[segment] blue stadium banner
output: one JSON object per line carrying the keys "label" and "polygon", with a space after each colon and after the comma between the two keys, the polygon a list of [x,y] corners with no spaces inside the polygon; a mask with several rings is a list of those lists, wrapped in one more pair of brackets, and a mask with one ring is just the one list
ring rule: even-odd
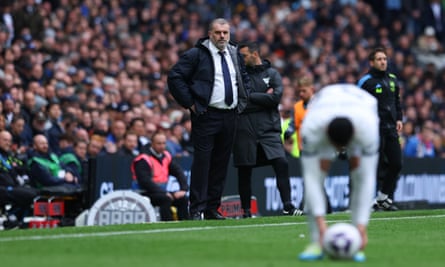
{"label": "blue stadium banner", "polygon": [[[433,208],[445,206],[445,159],[426,159],[405,158],[397,189],[394,198],[395,202],[400,203],[403,208]],[[131,177],[130,166],[132,158],[118,155],[106,155],[97,158],[94,170],[90,175],[94,198],[93,202],[111,191],[131,188]],[[282,204],[276,185],[275,175],[271,166],[254,168],[252,179],[252,192],[257,201],[259,214],[264,216],[281,214]],[[348,209],[349,203],[349,179],[347,161],[335,161],[325,183],[326,189],[333,211],[340,211]],[[299,206],[303,196],[303,188],[300,161],[294,158],[289,158],[289,167],[291,187],[291,195],[294,205]],[[224,195],[238,195],[237,182],[237,170],[230,163]],[[186,176],[190,179],[191,156],[176,159],[185,171]]]}

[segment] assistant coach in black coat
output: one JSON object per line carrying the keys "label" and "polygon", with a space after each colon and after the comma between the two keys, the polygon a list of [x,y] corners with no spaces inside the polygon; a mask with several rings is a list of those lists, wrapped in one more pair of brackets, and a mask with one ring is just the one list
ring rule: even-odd
{"label": "assistant coach in black coat", "polygon": [[230,42],[230,26],[227,20],[219,18],[211,22],[208,33],[208,37],[200,39],[195,46],[181,55],[178,61],[171,69],[168,76],[168,85],[171,94],[180,105],[190,110],[192,123],[192,137],[194,150],[191,171],[190,198],[190,218],[196,220],[207,219],[225,219],[217,210],[221,203],[221,198],[224,188],[236,125],[237,114],[243,110],[246,104],[249,85],[249,79],[244,67],[243,61],[237,50],[236,45]]}
{"label": "assistant coach in black coat", "polygon": [[281,138],[281,120],[278,108],[283,92],[283,88],[281,76],[276,69],[272,68],[270,62],[266,60],[262,60],[259,53],[259,46],[255,43],[248,43],[239,45],[239,51],[244,57],[247,71],[251,80],[252,87],[247,106],[239,116],[233,153],[234,164],[238,169],[238,183],[242,209],[244,213],[242,217],[251,217],[250,205],[251,193],[251,179],[253,167],[267,165],[272,165],[277,178],[277,185],[283,204],[283,214],[288,215],[302,215],[302,211],[298,210],[291,202],[291,194],[289,177],[288,164],[283,144]]}

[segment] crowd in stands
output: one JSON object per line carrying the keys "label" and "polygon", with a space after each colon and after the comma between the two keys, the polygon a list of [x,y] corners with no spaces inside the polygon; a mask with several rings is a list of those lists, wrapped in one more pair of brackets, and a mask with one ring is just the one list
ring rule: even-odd
{"label": "crowd in stands", "polygon": [[[281,1],[257,0],[220,1],[212,0],[178,0],[172,1],[141,0],[1,0],[0,8],[0,130],[9,130],[13,138],[12,150],[18,158],[26,160],[33,148],[33,138],[40,133],[47,137],[51,151],[59,156],[70,150],[82,161],[107,153],[123,153],[137,155],[145,146],[149,146],[151,135],[159,129],[167,134],[167,148],[174,157],[192,155],[189,112],[181,108],[170,96],[166,82],[167,73],[182,52],[194,45],[198,38],[206,36],[209,22],[216,17],[224,17],[232,23],[232,42],[257,41],[260,45],[262,59],[267,58],[283,77],[284,92],[280,107],[282,116],[286,118],[297,98],[297,79],[304,75],[312,75],[317,87],[340,82],[354,83],[367,71],[369,50],[376,46],[384,46],[387,50],[391,72],[398,76],[401,86],[405,125],[401,144],[410,143],[408,156],[423,157],[445,157],[445,60],[441,60],[445,51],[445,4],[438,0],[422,1],[307,0]],[[422,152],[413,151],[422,145],[429,148]]]}

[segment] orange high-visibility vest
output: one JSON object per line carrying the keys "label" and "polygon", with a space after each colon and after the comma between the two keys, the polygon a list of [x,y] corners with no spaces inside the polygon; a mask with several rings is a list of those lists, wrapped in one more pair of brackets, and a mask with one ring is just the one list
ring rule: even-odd
{"label": "orange high-visibility vest", "polygon": [[169,166],[172,160],[171,154],[167,151],[165,151],[164,154],[165,155],[161,162],[152,155],[142,154],[138,155],[133,161],[131,167],[132,177],[134,181],[137,181],[136,173],[134,167],[134,163],[142,159],[145,160],[150,167],[152,171],[152,179],[154,183],[161,184],[167,184],[169,177]]}
{"label": "orange high-visibility vest", "polygon": [[298,138],[298,140],[300,151],[302,147],[302,141],[300,131],[301,125],[303,121],[303,119],[306,113],[306,108],[305,108],[303,100],[298,100],[294,105],[294,119],[295,131],[297,132]]}

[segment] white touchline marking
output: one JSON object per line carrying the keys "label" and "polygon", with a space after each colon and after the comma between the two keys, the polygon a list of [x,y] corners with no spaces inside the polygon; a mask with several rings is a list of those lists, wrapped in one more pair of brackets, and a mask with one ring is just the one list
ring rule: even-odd
{"label": "white touchline marking", "polygon": [[[182,228],[160,229],[141,230],[129,231],[123,231],[92,233],[75,233],[71,234],[49,235],[41,235],[22,237],[8,237],[0,238],[0,242],[26,241],[39,240],[51,240],[67,238],[101,237],[116,236],[123,235],[146,234],[164,233],[173,232],[181,232],[200,231],[218,229],[252,228],[257,227],[274,227],[294,225],[300,225],[308,223],[306,222],[288,222],[286,223],[256,224],[248,225],[215,226],[193,227]],[[370,218],[371,221],[402,220],[418,219],[431,218],[438,218],[445,217],[445,213],[441,215],[418,216],[400,217]],[[327,222],[334,223],[332,222],[348,221],[346,220],[328,220]]]}

